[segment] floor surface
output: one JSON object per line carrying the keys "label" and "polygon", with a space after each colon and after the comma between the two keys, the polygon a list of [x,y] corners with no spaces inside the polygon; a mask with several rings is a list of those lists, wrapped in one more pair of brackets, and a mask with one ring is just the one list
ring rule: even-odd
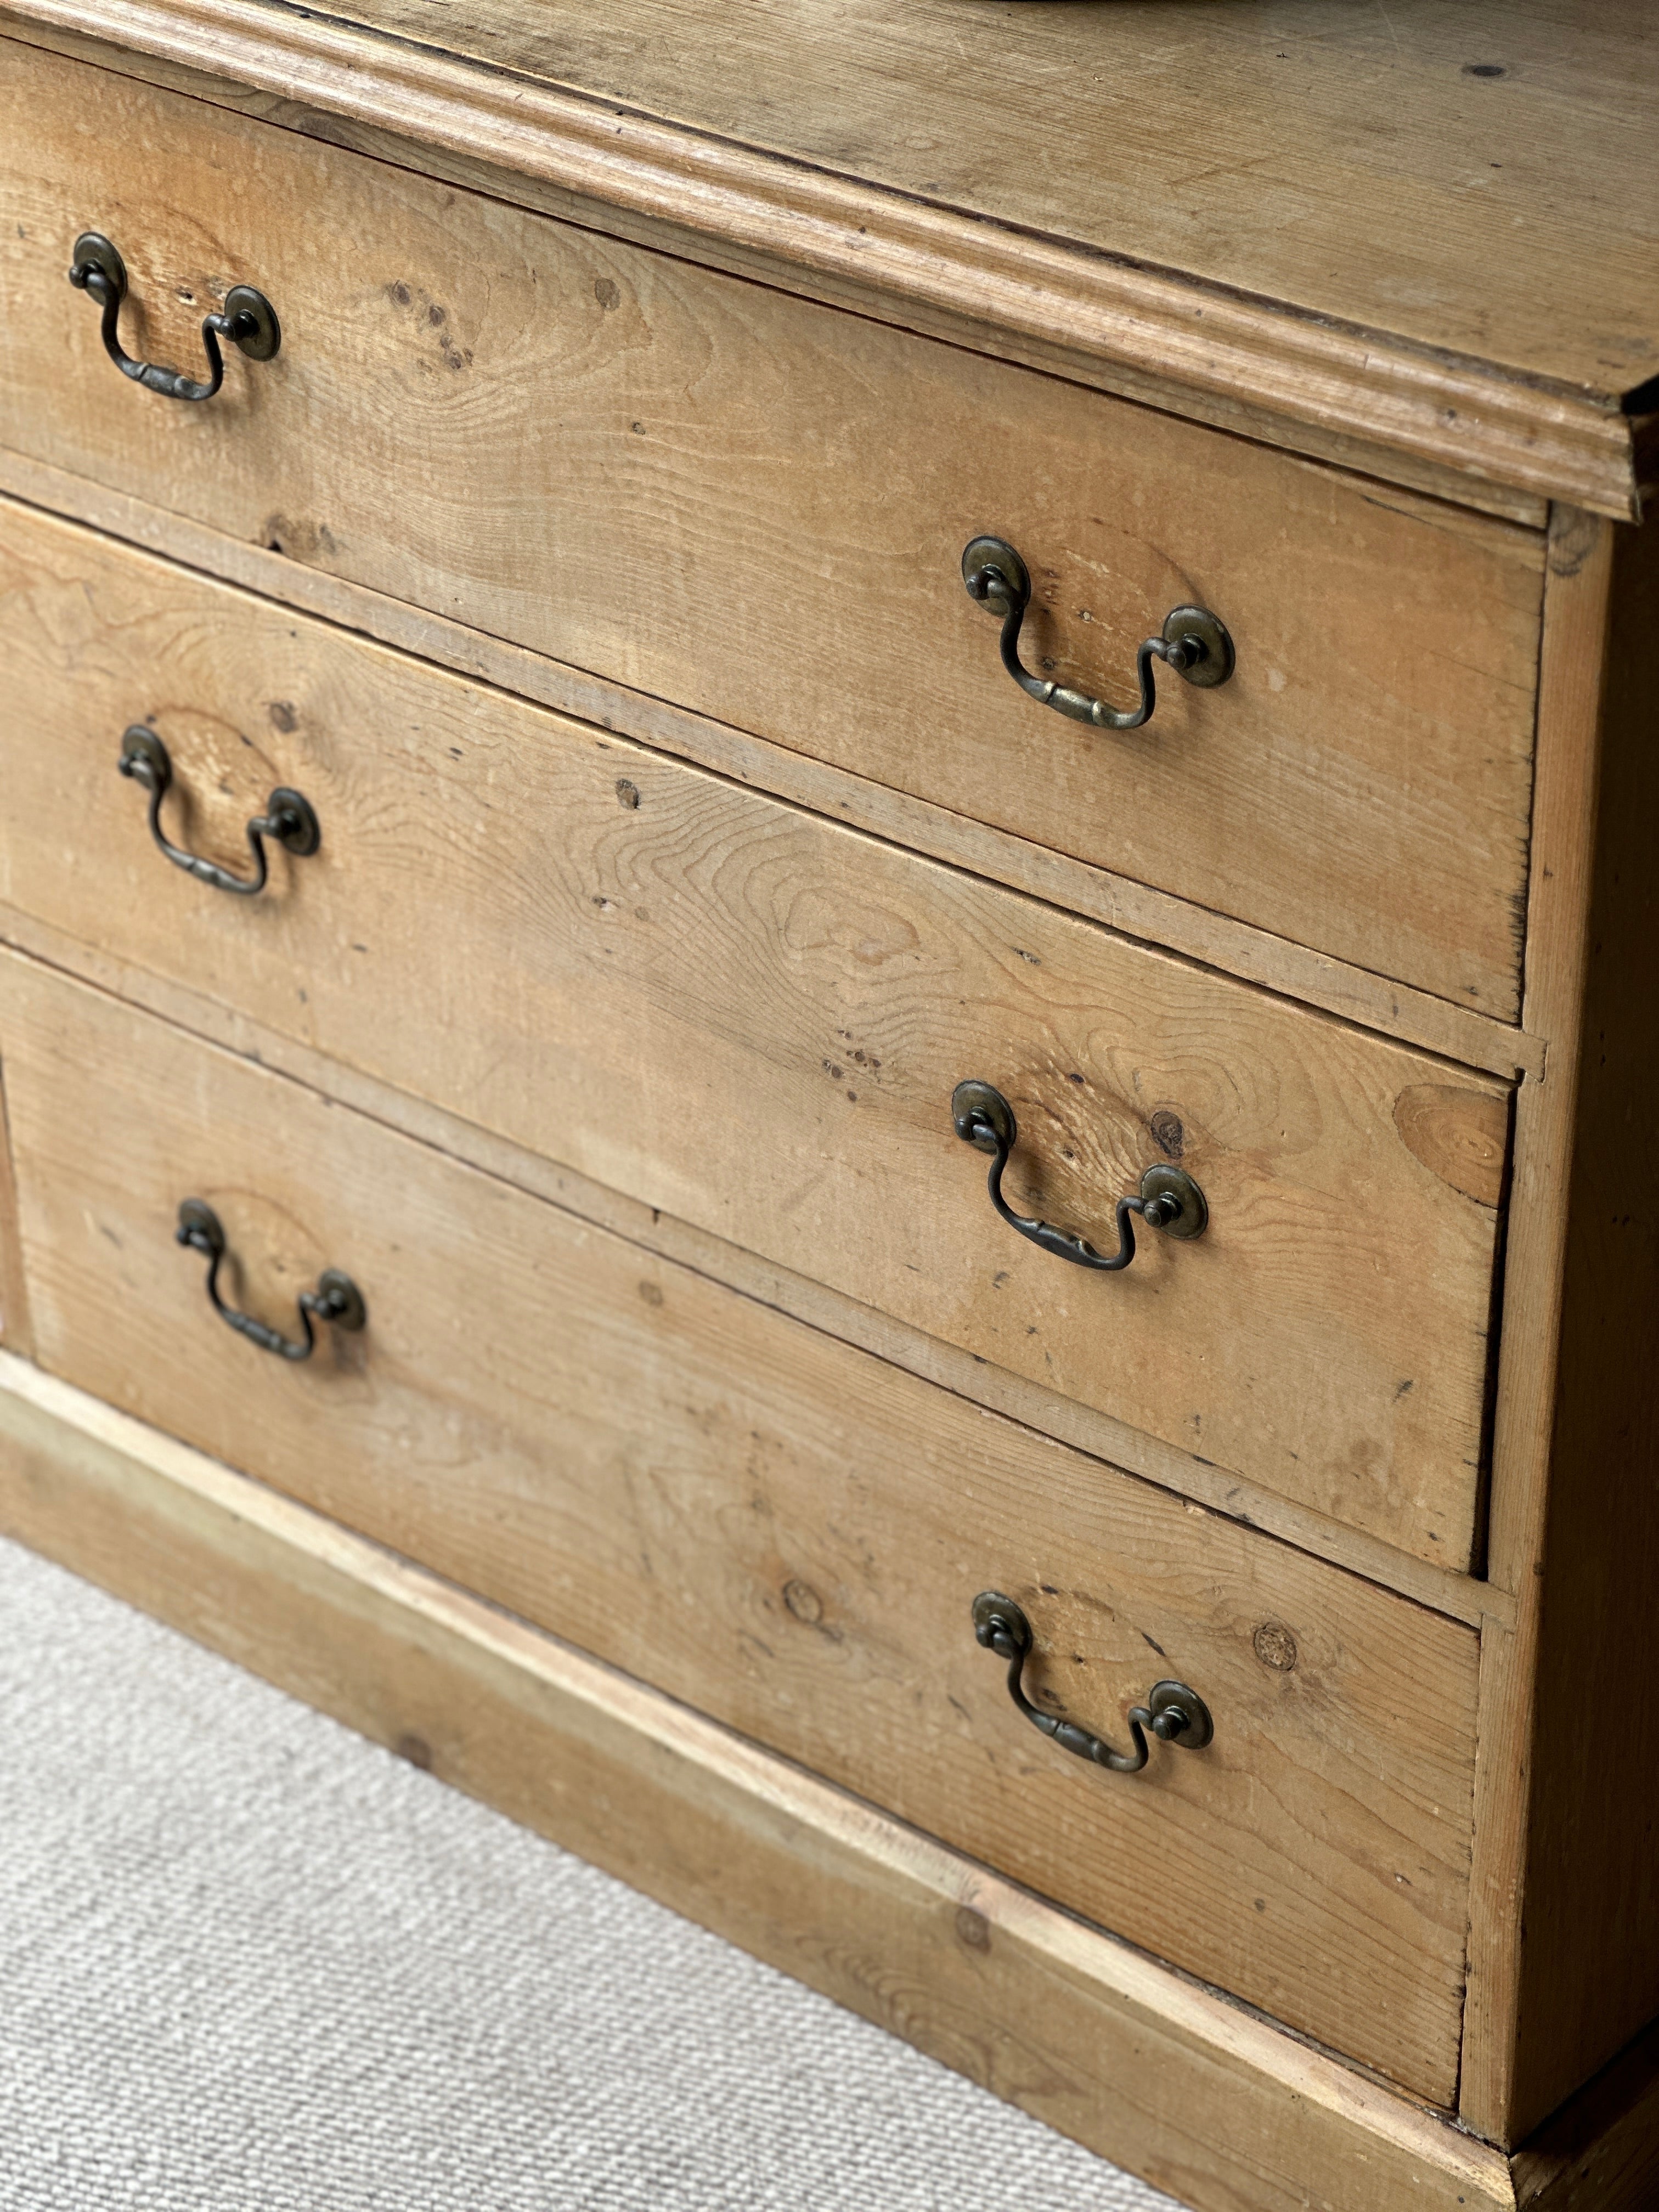
{"label": "floor surface", "polygon": [[1170,2202],[866,2023],[54,1567],[0,1540],[0,2212],[1176,2212]]}

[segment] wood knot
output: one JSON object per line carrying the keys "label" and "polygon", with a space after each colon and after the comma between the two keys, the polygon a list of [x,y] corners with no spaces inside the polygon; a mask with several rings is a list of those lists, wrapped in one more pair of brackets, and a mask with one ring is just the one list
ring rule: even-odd
{"label": "wood knot", "polygon": [[1293,1632],[1281,1622],[1269,1620],[1260,1625],[1254,1632],[1253,1647],[1259,1662],[1275,1671],[1288,1672],[1296,1668],[1298,1658],[1298,1647]]}
{"label": "wood knot", "polygon": [[959,1941],[968,1948],[983,1954],[991,1948],[991,1934],[988,1923],[983,1915],[969,1905],[963,1905],[957,1908],[955,1917],[956,1931]]}
{"label": "wood knot", "polygon": [[816,1626],[822,1620],[823,1609],[821,1599],[811,1585],[798,1578],[792,1578],[785,1583],[782,1594],[786,1606],[793,1617],[808,1626]]}
{"label": "wood knot", "polygon": [[1148,1125],[1151,1136],[1170,1160],[1180,1160],[1184,1148],[1184,1129],[1181,1119],[1170,1109],[1159,1109],[1152,1115]]}

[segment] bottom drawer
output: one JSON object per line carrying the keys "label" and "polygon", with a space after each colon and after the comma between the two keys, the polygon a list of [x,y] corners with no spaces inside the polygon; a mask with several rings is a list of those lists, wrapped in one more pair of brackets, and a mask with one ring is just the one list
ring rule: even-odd
{"label": "bottom drawer", "polygon": [[[1455,2089],[1471,1822],[1477,1639],[1468,1628],[1012,1424],[102,994],[0,954],[0,1054],[17,1171],[20,1239],[36,1354],[48,1369],[280,1487],[758,1739],[1055,1899],[1443,2104]],[[1025,1681],[1036,1705],[1127,1747],[1126,1711],[1164,1677],[1190,1684],[1214,1716],[1207,1747],[1154,1742],[1139,1773],[1108,1772],[1048,1740],[1013,1708],[999,1659],[975,1643],[972,1600],[988,1587],[1015,1598],[1035,1632]],[[223,1297],[295,1339],[297,1292],[343,1268],[367,1302],[361,1330],[319,1322],[312,1358],[289,1360],[231,1333],[209,1308],[203,1257],[174,1243],[178,1206],[204,1200],[224,1227]]]}

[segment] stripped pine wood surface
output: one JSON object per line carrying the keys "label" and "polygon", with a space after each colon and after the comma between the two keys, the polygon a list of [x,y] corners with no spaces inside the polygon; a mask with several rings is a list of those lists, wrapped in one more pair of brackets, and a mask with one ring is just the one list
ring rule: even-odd
{"label": "stripped pine wood surface", "polygon": [[[11,446],[283,552],[1085,860],[1504,1020],[1516,1014],[1542,550],[1538,534],[1366,482],[546,220],[85,68],[0,43],[17,123],[6,135],[6,191],[22,216],[0,245],[22,310],[0,336]],[[1224,690],[1164,680],[1154,719],[1138,732],[1101,732],[1045,711],[1017,690],[998,660],[996,623],[963,589],[962,550],[988,529],[1021,548],[1036,585],[1024,650],[1042,673],[1121,703],[1138,645],[1183,603],[1213,607],[1235,636],[1239,669]],[[239,364],[214,408],[181,411],[112,378],[88,301],[64,281],[82,206],[143,208],[127,224],[131,343],[165,360],[193,357],[200,308],[241,270],[276,300],[288,337],[274,362]]]}
{"label": "stripped pine wood surface", "polygon": [[[1643,1632],[1659,1544],[1652,1090],[1655,552],[1627,524],[1659,476],[1659,174],[1649,155],[1659,53],[1638,2],[1243,0],[1225,9],[690,0],[354,0],[345,15],[236,0],[16,0],[0,17],[11,408],[0,486],[212,573],[192,577],[11,503],[2,508],[0,936],[132,1003],[6,955],[0,970],[0,1333],[6,1343],[425,1561],[422,1569],[0,1354],[3,1523],[383,1734],[412,1664],[441,1767],[950,2054],[1208,2211],[1419,2203],[1637,2212],[1659,2166],[1651,1676]],[[1021,1725],[958,1618],[981,1577],[964,1532],[995,1541],[1038,1628],[1038,1696],[1107,1729],[1170,1650],[1241,1722],[1206,1773],[1172,1753],[1079,1828],[1078,1775]],[[1060,679],[1116,697],[1134,643],[1177,598],[1214,605],[1242,653],[1226,691],[1166,694],[1138,737],[1079,732],[1013,692],[954,562],[981,528],[1019,543],[1040,583],[1026,646]],[[1014,1202],[1091,1234],[1149,1158],[1179,1157],[1211,1193],[1212,1236],[1088,1285],[996,1225],[943,1103],[966,1073],[998,1080],[1021,1114]],[[276,1319],[325,1259],[372,1273],[373,1330],[304,1370],[264,1368],[215,1325],[165,1235],[178,1159],[196,1152],[234,1231],[239,1293]],[[192,361],[203,307],[247,277],[279,299],[284,352],[183,410],[115,380],[63,266],[88,222],[128,252],[130,343]],[[128,720],[161,730],[180,769],[169,825],[223,860],[276,781],[318,800],[325,846],[245,906],[167,872],[112,755]],[[1456,2112],[1462,2134],[1006,1886],[1012,1875]],[[956,1969],[994,1958],[1020,2043],[961,2039]],[[694,1788],[663,1786],[669,1692],[702,1705]],[[874,1913],[904,1984],[825,1960]],[[202,1327],[253,1365],[222,1390],[178,1351]],[[324,1390],[352,1448],[319,1464],[309,1394]],[[935,1926],[962,1869],[998,1911]],[[1106,2059],[1062,2077],[1048,2012]],[[1171,1865],[1207,1904],[1177,1926]],[[786,1802],[794,1866],[761,1832]]]}
{"label": "stripped pine wood surface", "polygon": [[[1005,1422],[98,994],[7,955],[0,963],[10,1116],[22,1158],[21,1239],[38,1355],[49,1369],[561,1633],[1444,2104],[1455,2091],[1467,1899],[1476,1640],[1468,1630]],[[1033,1692],[1048,1710],[1127,1741],[1121,1713],[1166,1675],[1192,1681],[1218,1716],[1217,1742],[1204,1753],[1164,1752],[1133,1784],[1060,1753],[1012,1711],[1000,1662],[975,1643],[970,1601],[983,1588],[1007,1589],[1034,1622]],[[173,1242],[178,1202],[193,1194],[219,1212],[229,1243],[226,1296],[291,1333],[294,1296],[327,1265],[347,1268],[370,1305],[366,1334],[333,1333],[302,1367],[263,1356],[223,1328],[204,1297],[201,1261]]]}
{"label": "stripped pine wood surface", "polygon": [[[94,945],[118,929],[126,953],[592,1176],[1419,1556],[1466,1568],[1477,1528],[1492,1275],[1507,1142],[1508,1088],[1298,1010],[675,763],[130,556],[60,542],[57,569],[20,565],[9,635],[31,708],[16,717],[0,894]],[[1085,1277],[1016,1237],[990,1211],[981,1160],[951,1133],[951,1092],[970,1075],[1003,1088],[1026,1131],[1009,1179],[1017,1205],[1100,1237],[1146,1165],[1178,1158],[1207,1192],[1212,1227],[1193,1245],[1152,1238],[1123,1275]],[[276,784],[304,790],[324,826],[324,846],[258,901],[234,901],[168,868],[144,833],[143,793],[115,771],[121,729],[153,714],[181,786],[173,834],[229,861]],[[38,727],[78,733],[44,755]]]}
{"label": "stripped pine wood surface", "polygon": [[[1652,71],[1640,41],[1639,0],[1611,0],[1564,41],[1551,0],[1525,11],[1407,4],[1405,35],[1358,4],[1200,10],[970,9],[937,0],[898,19],[867,3],[856,48],[845,6],[744,10],[759,66],[657,3],[562,17],[552,36],[539,9],[361,5],[356,23],[244,0],[126,0],[113,26],[103,0],[19,0],[20,31],[108,40],[204,78],[254,88],[308,131],[404,133],[437,166],[453,157],[550,188],[605,226],[640,221],[678,243],[827,287],[838,301],[906,319],[938,316],[1001,349],[1024,343],[1137,395],[1185,404],[1277,441],[1370,451],[1410,474],[1634,514],[1656,456],[1641,409],[1653,374],[1654,186],[1643,158]],[[893,69],[920,60],[933,98],[976,111],[957,137],[921,134],[927,169],[959,152],[990,185],[983,212],[967,173],[895,181],[890,98],[908,99]],[[1178,239],[1148,257],[1146,239],[1216,203],[1268,210],[1263,229],[1184,266]],[[1222,161],[1192,166],[1193,73],[1219,72],[1233,90],[1225,113],[1206,105],[1206,126],[1243,128],[1248,190]],[[635,70],[631,94],[569,88],[538,72],[591,64],[592,86]],[[1139,141],[1140,160],[1103,157],[1078,120],[1105,108],[1112,153]],[[1525,49],[1524,63],[1455,56],[1483,34]],[[1022,195],[1036,178],[1059,190],[1060,231]],[[667,72],[678,124],[635,106]],[[1286,198],[1261,191],[1263,173],[1314,160]],[[1089,105],[1054,96],[1054,69],[1092,83]],[[1126,191],[1127,250],[1097,197]],[[1602,222],[1607,163],[1619,174],[1617,234]],[[803,159],[803,138],[828,125],[836,155]],[[1581,313],[1540,318],[1540,295],[1579,300]],[[1045,159],[1018,135],[1034,98]],[[988,30],[995,47],[965,70],[963,41]],[[848,70],[851,52],[883,56],[874,77]],[[1494,270],[1505,271],[1510,313],[1493,314]],[[1297,265],[1288,287],[1270,264],[1288,242]],[[1425,133],[1399,122],[1418,111],[1434,118]],[[1091,198],[1105,233],[1088,235]]]}
{"label": "stripped pine wood surface", "polygon": [[[112,1408],[0,1352],[0,1526],[23,1540],[849,2005],[1206,2212],[1395,2212],[1403,2201],[1435,2212],[1510,2212],[1514,2197],[1504,2156],[1249,2014],[740,1737]],[[1564,2200],[1547,2212],[1592,2212]]]}
{"label": "stripped pine wood surface", "polygon": [[533,702],[611,730],[884,839],[936,855],[961,868],[1277,992],[1459,1063],[1505,1077],[1542,1071],[1544,1046],[1527,1030],[1180,900],[1132,878],[1077,861],[984,823],[810,759],[796,751],[315,569],[0,447],[0,512],[21,542],[25,526],[10,514],[11,501],[82,522],[99,532]]}

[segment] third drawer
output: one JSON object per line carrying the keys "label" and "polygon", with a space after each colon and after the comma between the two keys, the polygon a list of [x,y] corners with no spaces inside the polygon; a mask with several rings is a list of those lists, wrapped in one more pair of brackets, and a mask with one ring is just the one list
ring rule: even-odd
{"label": "third drawer", "polygon": [[[0,720],[0,899],[350,1066],[1269,1490],[1448,1567],[1468,1567],[1477,1538],[1493,1279],[1507,1155],[1509,1089],[718,777],[62,525],[11,511],[0,561],[0,620],[9,675]],[[1148,1234],[1122,1273],[1090,1273],[1024,1240],[992,1212],[985,1158],[953,1133],[952,1091],[965,1079],[995,1085],[1018,1119],[1007,1190],[1016,1206],[1112,1249],[1115,1204],[1152,1167],[1189,1173],[1208,1200],[1208,1231],[1193,1243]],[[253,865],[243,825],[293,789],[315,811],[318,850],[297,856],[274,842],[266,890],[241,897],[168,865],[146,830],[147,791],[118,768],[131,731],[164,748],[173,781],[159,821],[174,846],[248,878]]]}
{"label": "third drawer", "polygon": [[[1454,2094],[1467,1912],[1477,1654],[1472,1630],[1009,1422],[88,988],[0,954],[0,1024],[33,1346],[43,1365],[501,1602],[1441,2103]],[[1127,1747],[1127,1710],[1162,1679],[1181,1680],[1210,1708],[1214,1739],[1202,1749],[1155,1742],[1139,1773],[1107,1772],[1046,1739],[1012,1708],[999,1658],[975,1643],[972,1601],[988,1589],[1024,1607],[1036,1641],[1026,1682],[1036,1707]],[[297,1342],[296,1293],[337,1267],[361,1290],[366,1327],[319,1326],[313,1356],[295,1364],[234,1335],[209,1307],[202,1256],[174,1243],[182,1200],[211,1206],[228,1240],[222,1295]]]}

